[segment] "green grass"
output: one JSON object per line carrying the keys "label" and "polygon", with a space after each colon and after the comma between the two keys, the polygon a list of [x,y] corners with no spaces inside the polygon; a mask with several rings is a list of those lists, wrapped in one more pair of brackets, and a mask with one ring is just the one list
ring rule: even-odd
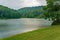
{"label": "green grass", "polygon": [[2,39],[3,40],[60,40],[60,25],[56,25],[58,26],[53,26],[45,28],[40,29],[33,31],[21,34],[16,35],[11,37]]}

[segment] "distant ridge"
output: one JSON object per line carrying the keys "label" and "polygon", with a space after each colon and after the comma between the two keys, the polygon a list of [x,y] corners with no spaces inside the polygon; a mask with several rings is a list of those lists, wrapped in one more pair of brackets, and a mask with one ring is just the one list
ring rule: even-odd
{"label": "distant ridge", "polygon": [[[24,19],[24,17],[32,18],[36,18],[37,17],[42,13],[43,9],[44,6],[37,6],[35,7],[26,7],[19,9],[18,10]],[[32,17],[33,14],[34,17]]]}

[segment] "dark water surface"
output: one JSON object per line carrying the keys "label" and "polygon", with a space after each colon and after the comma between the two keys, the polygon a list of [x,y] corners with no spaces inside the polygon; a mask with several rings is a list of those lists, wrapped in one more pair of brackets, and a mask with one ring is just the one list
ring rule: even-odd
{"label": "dark water surface", "polygon": [[51,25],[52,22],[47,20],[41,19],[37,19],[33,18],[35,19],[29,18],[23,18],[19,19],[12,19],[4,20],[0,20],[0,38],[2,38],[10,36],[21,33],[29,31],[35,30],[43,26],[47,26]]}

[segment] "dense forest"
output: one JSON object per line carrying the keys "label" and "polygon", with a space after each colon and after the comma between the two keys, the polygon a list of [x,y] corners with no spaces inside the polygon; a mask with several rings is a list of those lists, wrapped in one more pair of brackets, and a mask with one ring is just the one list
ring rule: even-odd
{"label": "dense forest", "polygon": [[6,19],[19,18],[41,18],[43,13],[43,6],[31,7],[27,7],[16,10],[8,8],[8,7],[0,5],[0,18],[2,19]]}
{"label": "dense forest", "polygon": [[11,9],[7,7],[0,5],[0,18],[3,19],[7,19],[16,18],[20,18],[21,17],[20,13],[16,10]]}
{"label": "dense forest", "polygon": [[41,18],[43,13],[43,7],[45,6],[39,6],[35,7],[28,7],[22,8],[18,10],[20,13],[22,18]]}

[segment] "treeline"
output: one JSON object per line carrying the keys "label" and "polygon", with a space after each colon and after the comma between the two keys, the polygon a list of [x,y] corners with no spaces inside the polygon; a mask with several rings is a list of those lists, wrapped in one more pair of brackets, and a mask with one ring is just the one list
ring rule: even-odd
{"label": "treeline", "polygon": [[3,19],[7,19],[16,18],[20,18],[21,17],[20,13],[16,10],[11,9],[7,7],[0,5],[0,18]]}
{"label": "treeline", "polygon": [[42,16],[43,14],[43,6],[34,7],[30,7],[22,8],[17,10],[11,9],[7,7],[0,5],[0,18],[4,19],[8,19],[17,18],[40,18],[44,16]]}
{"label": "treeline", "polygon": [[28,7],[22,8],[18,10],[21,14],[21,17],[24,18],[41,18],[43,13],[43,7],[45,6],[38,6],[36,7]]}

